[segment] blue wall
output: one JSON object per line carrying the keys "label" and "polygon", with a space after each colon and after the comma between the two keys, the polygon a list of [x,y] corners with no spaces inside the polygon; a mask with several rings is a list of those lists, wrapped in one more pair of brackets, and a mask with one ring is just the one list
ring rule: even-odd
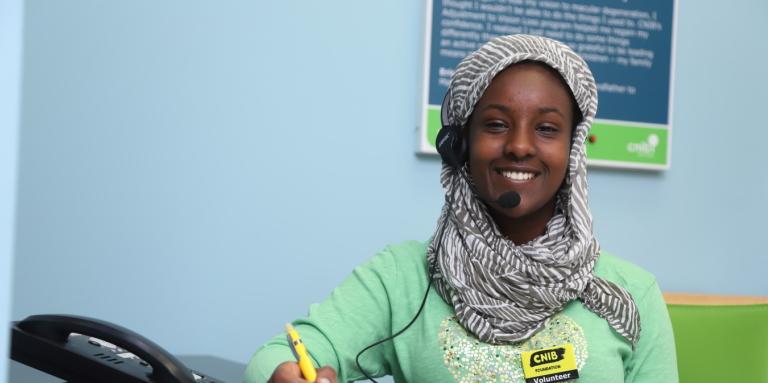
{"label": "blue wall", "polygon": [[[20,99],[22,23],[22,2],[15,0],[0,0],[0,72],[0,323],[7,324],[11,316],[11,281],[13,258],[14,227],[17,180],[18,128]],[[8,356],[8,332],[4,329],[0,334],[0,382],[6,382]]]}
{"label": "blue wall", "polygon": [[[112,320],[146,335],[175,352],[212,354],[244,362],[256,348],[288,320],[304,313],[309,303],[322,299],[355,266],[392,241],[427,238],[433,231],[442,200],[437,159],[414,156],[420,96],[425,5],[414,0],[310,2],[70,1],[64,2],[29,0],[26,8],[18,228],[13,317],[42,312],[70,312]],[[597,232],[604,248],[654,272],[665,290],[768,295],[764,274],[768,253],[761,244],[768,210],[763,202],[768,192],[763,145],[768,141],[768,129],[761,115],[768,85],[765,73],[768,4],[755,0],[722,7],[721,1],[682,1],[679,7],[671,170],[662,173],[590,169],[591,200]]]}

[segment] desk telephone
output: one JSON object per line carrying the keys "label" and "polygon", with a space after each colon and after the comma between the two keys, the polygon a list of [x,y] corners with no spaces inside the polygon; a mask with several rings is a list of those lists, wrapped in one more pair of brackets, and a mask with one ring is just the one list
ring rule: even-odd
{"label": "desk telephone", "polygon": [[153,342],[130,330],[108,322],[79,316],[57,315],[32,315],[21,321],[12,323],[11,350],[11,359],[73,383],[225,383],[187,368],[175,357]]}

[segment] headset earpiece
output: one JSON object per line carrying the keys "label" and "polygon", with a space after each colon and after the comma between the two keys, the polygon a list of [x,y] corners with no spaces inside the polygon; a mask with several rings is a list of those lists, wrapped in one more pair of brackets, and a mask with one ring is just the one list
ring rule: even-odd
{"label": "headset earpiece", "polygon": [[462,127],[459,125],[454,125],[448,124],[448,111],[451,91],[449,90],[445,96],[441,106],[441,123],[442,127],[436,138],[436,147],[438,152],[441,156],[442,160],[449,165],[457,169],[461,167],[466,160],[466,142],[463,136]]}

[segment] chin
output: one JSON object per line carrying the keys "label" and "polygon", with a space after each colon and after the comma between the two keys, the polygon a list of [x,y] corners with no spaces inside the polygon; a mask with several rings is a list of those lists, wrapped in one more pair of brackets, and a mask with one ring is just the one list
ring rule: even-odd
{"label": "chin", "polygon": [[554,199],[548,202],[538,203],[531,203],[531,198],[521,195],[521,201],[519,205],[513,208],[504,208],[498,205],[498,203],[486,203],[491,211],[492,215],[495,219],[501,218],[505,218],[513,220],[530,219],[538,220],[545,216],[547,223],[554,212]]}

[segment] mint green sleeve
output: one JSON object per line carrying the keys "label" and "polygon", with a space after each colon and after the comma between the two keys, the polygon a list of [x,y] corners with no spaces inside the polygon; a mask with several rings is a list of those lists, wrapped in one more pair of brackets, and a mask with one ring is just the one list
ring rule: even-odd
{"label": "mint green sleeve", "polygon": [[[365,264],[356,268],[331,294],[324,302],[311,305],[307,316],[294,321],[293,324],[301,336],[316,366],[330,366],[336,370],[339,382],[355,381],[364,377],[355,365],[355,356],[366,346],[391,334],[391,314],[390,297],[392,289],[396,287],[397,265],[393,256],[389,250],[385,249]],[[285,335],[278,335],[263,346],[254,354],[246,370],[244,381],[248,383],[266,382],[280,363],[295,360],[288,345]],[[368,374],[374,377],[390,374],[390,364],[394,357],[391,342],[387,342],[365,352],[361,358],[361,364]]]}
{"label": "mint green sleeve", "polygon": [[641,330],[636,349],[626,365],[625,383],[678,383],[678,377],[675,346],[673,332],[666,304],[658,285],[655,280],[641,298],[636,301],[641,317]]}

